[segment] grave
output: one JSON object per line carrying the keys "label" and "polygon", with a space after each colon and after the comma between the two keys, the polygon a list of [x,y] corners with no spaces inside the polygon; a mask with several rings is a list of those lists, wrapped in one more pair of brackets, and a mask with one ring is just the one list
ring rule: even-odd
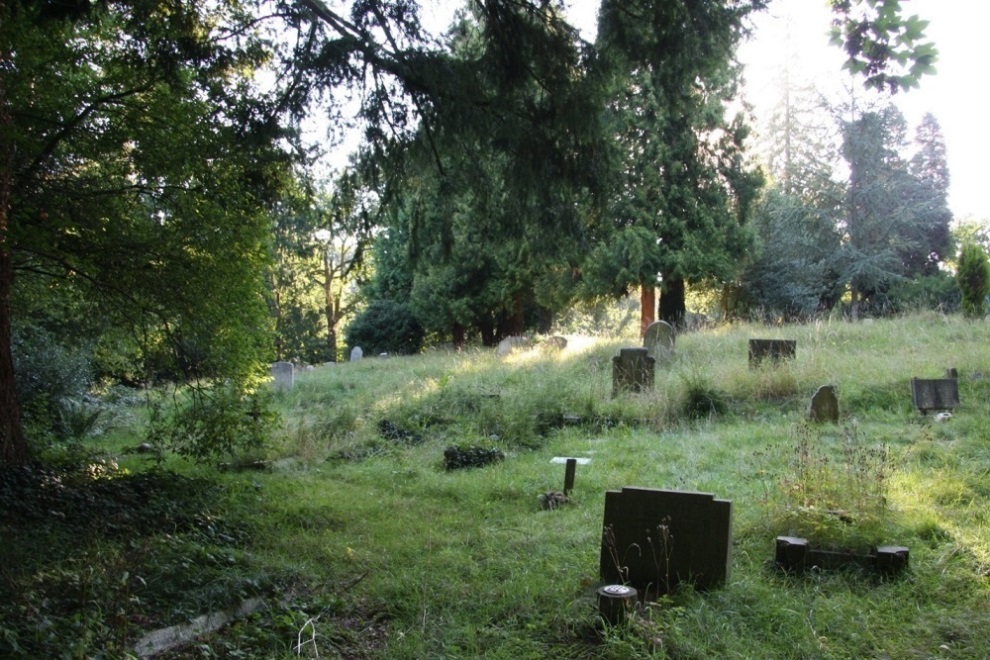
{"label": "grave", "polygon": [[638,393],[653,388],[656,358],[649,356],[646,348],[621,348],[619,356],[613,357],[613,384],[612,397],[616,396],[621,392],[631,392]]}
{"label": "grave", "polygon": [[288,362],[274,362],[271,367],[271,374],[274,380],[273,386],[276,391],[288,391],[292,389],[294,384],[294,367],[292,363]]}
{"label": "grave", "polygon": [[606,491],[600,566],[601,577],[606,584],[626,584],[641,590],[649,596],[669,593],[683,582],[702,590],[723,585],[730,576],[732,501],[717,499],[713,494],[668,490],[628,487],[618,491]]}
{"label": "grave", "polygon": [[644,335],[643,345],[647,350],[649,355],[664,363],[670,361],[674,356],[675,330],[671,325],[663,321],[656,321],[648,326]]}
{"label": "grave", "polygon": [[912,390],[912,400],[914,405],[923,415],[930,411],[938,411],[953,410],[959,407],[958,378],[932,379],[925,379],[913,378],[911,382]]}
{"label": "grave", "polygon": [[363,357],[363,350],[360,346],[356,346],[352,348],[350,355],[350,362],[355,362],[361,360]]}
{"label": "grave", "polygon": [[823,422],[838,423],[839,419],[839,412],[838,401],[835,392],[835,387],[831,385],[825,385],[820,387],[812,397],[808,415],[809,420],[816,422]]}
{"label": "grave", "polygon": [[768,360],[774,363],[795,358],[796,352],[796,340],[759,339],[749,339],[749,364],[750,368],[758,367],[761,363]]}
{"label": "grave", "polygon": [[783,569],[801,572],[811,569],[839,569],[850,566],[857,566],[885,573],[897,573],[906,570],[909,564],[909,548],[902,546],[880,546],[867,553],[863,553],[818,549],[811,546],[807,539],[798,537],[780,536],[775,539],[775,563]]}

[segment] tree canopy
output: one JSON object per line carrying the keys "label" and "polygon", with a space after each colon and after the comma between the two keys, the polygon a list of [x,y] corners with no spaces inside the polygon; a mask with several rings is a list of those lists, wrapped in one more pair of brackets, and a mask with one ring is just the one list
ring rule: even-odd
{"label": "tree canopy", "polygon": [[[446,281],[485,279],[459,306],[485,299],[486,314],[497,308],[517,319],[523,305],[552,308],[573,297],[587,254],[600,245],[633,246],[645,256],[629,283],[658,266],[669,288],[686,279],[725,276],[754,182],[738,165],[744,128],[725,119],[722,105],[733,93],[732,51],[744,32],[743,16],[766,5],[763,0],[610,1],[603,3],[598,44],[584,43],[567,19],[563,1],[470,0],[447,38],[433,37],[422,28],[417,1],[367,0],[331,7],[319,0],[181,2],[177,0],[62,2],[15,0],[0,10],[0,458],[23,461],[28,452],[18,411],[10,337],[16,326],[55,327],[59,312],[44,300],[69,302],[86,334],[127,336],[145,375],[250,382],[269,350],[270,324],[266,319],[265,276],[271,264],[271,228],[293,165],[307,163],[297,124],[309,112],[321,107],[341,130],[357,122],[364,130],[362,180],[404,225],[390,234],[409,237],[406,254]],[[891,90],[909,87],[930,69],[935,52],[923,39],[923,21],[903,16],[897,0],[834,1],[838,37],[869,84]],[[653,141],[640,158],[660,158],[663,168],[638,173],[628,148],[636,130]],[[329,300],[325,310],[330,331],[342,311]],[[637,125],[639,112],[657,113],[658,126]],[[650,209],[635,201],[639,195],[655,196]],[[346,116],[348,98],[358,102],[356,116]],[[472,253],[471,242],[500,248]],[[628,284],[612,277],[612,289]]]}

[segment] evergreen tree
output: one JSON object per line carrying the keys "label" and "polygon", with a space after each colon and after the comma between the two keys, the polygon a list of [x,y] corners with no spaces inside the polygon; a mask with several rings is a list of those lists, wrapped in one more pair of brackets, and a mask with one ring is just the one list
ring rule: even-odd
{"label": "evergreen tree", "polygon": [[917,249],[905,251],[902,255],[908,273],[912,275],[935,275],[939,270],[939,264],[946,261],[951,251],[951,230],[952,214],[948,207],[949,174],[944,141],[939,124],[933,115],[927,113],[917,128],[915,136],[916,153],[909,162],[909,171],[915,180],[908,192],[908,200],[916,217],[913,227],[915,234],[913,238]]}
{"label": "evergreen tree", "polygon": [[742,145],[748,131],[739,117],[729,121],[725,116],[724,103],[735,96],[738,72],[732,60],[735,47],[742,35],[744,16],[759,3],[683,2],[658,3],[617,1],[603,3],[600,15],[598,48],[615,91],[608,106],[615,143],[615,180],[608,210],[614,229],[592,253],[584,269],[585,289],[589,294],[621,294],[636,286],[648,290],[659,281],[660,290],[659,317],[679,325],[685,314],[685,282],[722,284],[734,278],[739,257],[745,252],[749,239],[743,227],[760,180],[743,166]]}
{"label": "evergreen tree", "polygon": [[964,315],[969,318],[981,318],[986,314],[987,308],[986,297],[990,292],[990,265],[986,252],[979,246],[974,243],[965,243],[961,251],[957,271],[957,281],[962,294],[962,304]]}

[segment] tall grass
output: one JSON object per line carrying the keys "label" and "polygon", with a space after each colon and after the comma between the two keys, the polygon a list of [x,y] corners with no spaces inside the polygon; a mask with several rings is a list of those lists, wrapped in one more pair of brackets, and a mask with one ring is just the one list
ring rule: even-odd
{"label": "tall grass", "polygon": [[[214,603],[227,603],[241,592],[264,593],[271,608],[203,641],[184,657],[296,657],[292,647],[306,634],[321,657],[576,658],[983,657],[990,646],[990,532],[987,514],[990,476],[990,327],[954,317],[925,314],[856,325],[836,321],[778,328],[740,324],[678,336],[674,361],[658,367],[653,391],[611,397],[611,358],[638,338],[578,340],[561,353],[521,352],[502,358],[483,350],[366,360],[300,373],[295,389],[276,397],[284,419],[269,471],[213,475],[222,493],[214,514],[239,531],[232,555],[238,576],[263,575],[252,592],[242,580],[214,582]],[[734,502],[732,577],[723,588],[699,594],[687,587],[642,609],[625,625],[609,630],[596,626],[595,598],[605,490],[639,486],[711,492]],[[910,546],[912,566],[904,576],[880,577],[856,569],[787,574],[771,567],[774,534],[799,529],[786,495],[796,477],[821,497],[820,509],[830,525],[855,506],[857,519],[882,504],[882,520],[871,520],[869,541]],[[911,409],[910,378],[941,376],[948,367],[959,368],[962,406],[948,422],[938,424]],[[749,338],[796,339],[797,359],[774,368],[749,369],[746,351]],[[496,448],[507,454],[504,462],[478,469],[445,471],[442,450],[453,444]],[[839,427],[808,427],[804,421],[810,397],[823,384],[836,385],[843,422]],[[553,512],[540,509],[538,496],[563,487],[564,470],[554,456],[585,456],[568,503]],[[882,484],[865,458],[886,450]],[[806,461],[794,463],[803,441]],[[171,550],[169,567],[182,571]]]}

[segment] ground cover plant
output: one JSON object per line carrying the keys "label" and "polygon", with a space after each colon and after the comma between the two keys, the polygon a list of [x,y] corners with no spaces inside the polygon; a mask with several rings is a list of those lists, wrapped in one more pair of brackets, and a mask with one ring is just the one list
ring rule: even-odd
{"label": "ground cover plant", "polygon": [[[143,436],[129,426],[55,450],[59,458],[2,473],[0,483],[0,654],[16,657],[127,657],[147,632],[251,601],[261,605],[220,629],[160,653],[160,657],[539,658],[983,657],[990,646],[990,531],[986,514],[990,485],[990,327],[964,318],[925,314],[858,324],[827,320],[800,326],[729,325],[678,336],[673,364],[658,369],[653,392],[611,398],[611,357],[636,337],[590,340],[573,337],[564,351],[523,350],[504,357],[482,349],[363,360],[299,373],[293,390],[273,395],[283,420],[268,448],[227,458],[223,472],[166,454],[160,462],[133,451]],[[725,587],[702,593],[686,587],[644,606],[621,627],[596,626],[595,597],[605,491],[625,485],[705,491],[734,502],[732,573]],[[796,531],[841,546],[893,543],[911,548],[910,569],[900,576],[878,576],[857,568],[789,574],[772,566],[774,535]],[[910,377],[940,377],[948,366],[959,369],[961,408],[939,424],[911,408]],[[774,367],[749,369],[746,346],[751,337],[796,339],[797,359]],[[804,420],[810,396],[822,384],[836,385],[843,422],[834,426],[809,426]],[[467,469],[446,470],[443,451],[451,447],[497,449],[503,460]],[[539,496],[562,489],[564,466],[550,463],[553,456],[586,456],[567,501],[548,511]]]}

